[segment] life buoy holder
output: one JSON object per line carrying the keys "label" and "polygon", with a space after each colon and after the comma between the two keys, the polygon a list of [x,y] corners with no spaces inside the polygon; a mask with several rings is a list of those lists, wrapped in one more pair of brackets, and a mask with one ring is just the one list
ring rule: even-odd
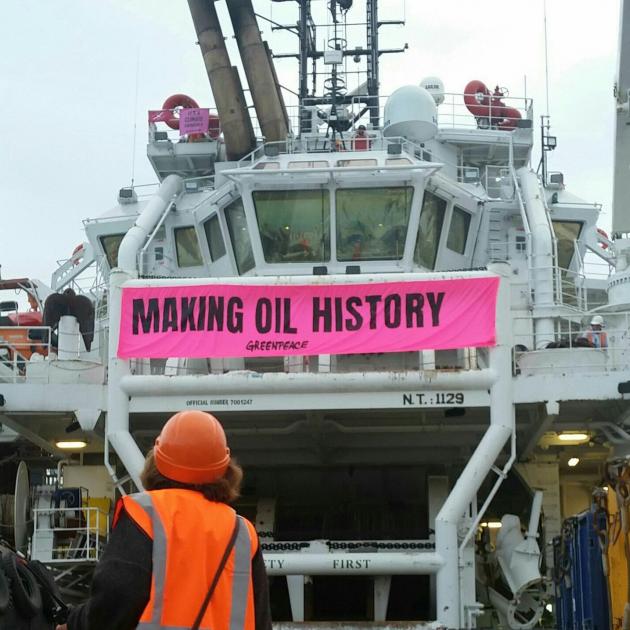
{"label": "life buoy holder", "polygon": [[520,111],[512,107],[507,106],[501,99],[507,96],[507,89],[496,86],[493,94],[482,81],[474,80],[468,83],[464,90],[464,101],[467,108],[477,121],[479,128],[496,128],[504,130],[512,130],[516,128],[518,120],[522,118]]}
{"label": "life buoy holder", "polygon": [[599,244],[602,249],[608,249],[609,246],[607,241],[609,241],[609,237],[607,233],[602,229],[600,228],[596,228],[598,235],[602,236],[606,241],[599,240]]}
{"label": "life buoy holder", "polygon": [[168,97],[162,105],[162,110],[171,110],[171,116],[163,121],[172,129],[179,129],[179,118],[175,114],[175,110],[178,108],[199,108],[198,103],[193,98],[183,94],[175,94]]}

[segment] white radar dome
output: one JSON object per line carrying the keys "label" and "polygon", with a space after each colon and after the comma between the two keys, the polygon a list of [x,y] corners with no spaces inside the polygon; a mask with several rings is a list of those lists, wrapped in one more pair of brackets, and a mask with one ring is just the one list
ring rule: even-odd
{"label": "white radar dome", "polygon": [[385,105],[383,133],[385,137],[404,137],[411,141],[422,142],[429,140],[437,134],[437,106],[431,94],[425,89],[418,86],[411,85],[399,88],[389,97]]}
{"label": "white radar dome", "polygon": [[420,83],[420,86],[428,91],[432,96],[437,106],[441,105],[444,101],[445,97],[445,91],[443,82],[439,77],[432,76],[424,78]]}

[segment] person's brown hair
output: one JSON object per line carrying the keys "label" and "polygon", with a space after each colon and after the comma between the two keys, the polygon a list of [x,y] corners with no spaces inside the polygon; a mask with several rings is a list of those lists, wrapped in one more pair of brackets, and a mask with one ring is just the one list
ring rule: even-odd
{"label": "person's brown hair", "polygon": [[144,468],[140,476],[141,482],[146,490],[155,490],[172,488],[194,490],[200,492],[207,500],[230,504],[239,498],[243,475],[243,471],[234,458],[231,459],[224,475],[213,483],[196,485],[182,483],[168,478],[162,475],[157,468],[152,448],[146,456]]}

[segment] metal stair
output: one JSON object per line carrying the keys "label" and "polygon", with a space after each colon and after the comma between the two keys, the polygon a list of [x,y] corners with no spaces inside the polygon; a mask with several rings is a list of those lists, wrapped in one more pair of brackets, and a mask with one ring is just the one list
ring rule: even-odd
{"label": "metal stair", "polygon": [[508,259],[508,248],[507,237],[503,221],[503,211],[499,208],[492,207],[487,210],[488,218],[488,243],[487,250],[489,261],[503,261]]}

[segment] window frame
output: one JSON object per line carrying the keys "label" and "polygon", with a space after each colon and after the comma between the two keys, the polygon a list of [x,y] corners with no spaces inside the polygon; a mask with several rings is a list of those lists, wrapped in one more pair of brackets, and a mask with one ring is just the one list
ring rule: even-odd
{"label": "window frame", "polygon": [[[204,267],[205,263],[201,247],[201,244],[197,230],[195,224],[189,225],[174,226],[172,230],[173,234],[173,241],[175,248],[175,262],[178,269],[187,269]],[[191,230],[195,237],[197,245],[197,250],[200,261],[198,264],[182,265],[180,262],[180,254],[178,240],[178,233],[184,230]]]}
{"label": "window frame", "polygon": [[[555,249],[559,250],[558,246],[561,240],[566,240],[558,238],[556,230],[556,224],[571,224],[578,225],[578,229],[577,234],[573,240],[575,242],[579,242],[585,226],[585,221],[577,219],[570,219],[552,218],[551,220],[553,231],[553,235],[557,244]],[[560,252],[558,251],[557,267],[562,271],[569,271],[574,260],[575,255],[575,251],[572,252],[566,267],[560,265]]]}
{"label": "window frame", "polygon": [[[314,265],[329,264],[334,260],[332,247],[333,239],[332,233],[333,209],[333,201],[330,187],[326,186],[321,186],[316,188],[297,188],[293,189],[281,188],[269,188],[252,190],[250,199],[252,204],[253,214],[257,230],[257,238],[259,242],[262,259],[263,264],[273,266],[277,265],[298,264]],[[255,195],[260,193],[264,194],[275,193],[287,193],[319,193],[323,198],[325,195],[328,201],[327,216],[328,236],[328,243],[324,247],[327,252],[327,258],[325,252],[321,259],[315,260],[304,260],[286,261],[268,260],[263,240],[258,208],[256,202]]]}
{"label": "window frame", "polygon": [[[332,198],[334,202],[334,212],[332,218],[334,221],[334,229],[331,229],[331,238],[334,233],[334,260],[339,263],[346,264],[373,264],[388,263],[399,264],[404,261],[408,241],[409,231],[413,223],[414,207],[416,200],[417,188],[411,182],[389,183],[385,185],[377,186],[339,186],[334,188]],[[364,258],[356,259],[340,257],[339,244],[340,240],[339,236],[339,213],[338,194],[347,191],[385,191],[393,189],[406,189],[410,195],[410,200],[408,204],[408,213],[401,253],[399,257],[375,258]]]}
{"label": "window frame", "polygon": [[[231,201],[221,208],[228,232],[230,248],[233,262],[239,276],[243,276],[249,273],[252,269],[256,269],[257,265],[256,257],[254,247],[254,243],[247,216],[246,198],[242,195],[239,195],[235,198],[231,199]],[[232,226],[229,216],[230,214],[229,209],[238,202],[240,202],[244,220],[246,226],[252,265],[243,271],[239,262]],[[251,200],[251,198],[247,202]]]}
{"label": "window frame", "polygon": [[[413,251],[413,261],[415,265],[425,267],[431,271],[435,271],[440,252],[440,248],[442,241],[444,238],[444,225],[449,208],[449,201],[435,192],[425,189],[423,195],[420,208],[418,226]],[[420,235],[420,230],[422,222],[425,202],[427,194],[431,195],[444,204],[441,218],[439,234],[436,243],[434,256],[433,257],[432,266],[424,265],[422,261],[416,259],[416,252],[418,247]]]}
{"label": "window frame", "polygon": [[116,268],[118,265],[118,251],[116,253],[116,259],[113,265],[110,259],[110,255],[107,248],[104,243],[104,239],[119,237],[121,237],[118,246],[119,250],[120,246],[127,232],[122,233],[104,234],[98,235],[98,240],[104,254],[105,258],[110,270]]}
{"label": "window frame", "polygon": [[[465,257],[469,242],[469,237],[471,229],[473,216],[472,213],[457,204],[453,203],[451,213],[446,239],[446,246],[450,252],[463,256]],[[462,251],[459,251],[450,246],[449,243],[451,236],[454,218],[457,211],[466,216],[467,218],[466,230],[464,238],[464,245]]]}
{"label": "window frame", "polygon": [[[205,218],[201,223],[201,228],[204,234],[210,260],[212,264],[222,259],[227,253],[227,247],[220,221],[218,212],[213,212]],[[221,241],[223,251],[220,255],[215,256],[212,246],[209,232],[206,228],[213,220],[216,221],[216,225]]]}

